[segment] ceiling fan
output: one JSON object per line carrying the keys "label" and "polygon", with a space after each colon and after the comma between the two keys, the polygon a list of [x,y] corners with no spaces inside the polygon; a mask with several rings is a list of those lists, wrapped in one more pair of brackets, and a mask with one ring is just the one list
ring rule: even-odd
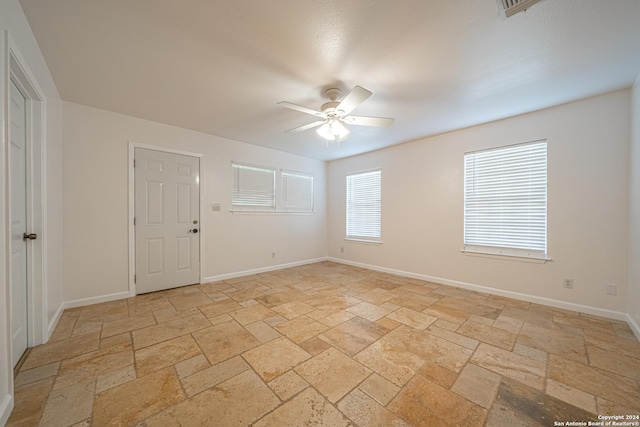
{"label": "ceiling fan", "polygon": [[321,118],[321,120],[286,131],[286,133],[295,133],[318,127],[317,133],[328,141],[339,141],[345,138],[349,133],[349,131],[345,124],[352,125],[358,125],[378,127],[389,127],[395,122],[393,118],[359,116],[348,115],[352,111],[373,94],[372,92],[359,86],[355,86],[341,101],[337,101],[341,96],[341,90],[337,88],[329,88],[324,91],[324,96],[330,100],[321,106],[321,111],[317,111],[306,107],[284,101],[278,103],[278,105],[295,110]]}

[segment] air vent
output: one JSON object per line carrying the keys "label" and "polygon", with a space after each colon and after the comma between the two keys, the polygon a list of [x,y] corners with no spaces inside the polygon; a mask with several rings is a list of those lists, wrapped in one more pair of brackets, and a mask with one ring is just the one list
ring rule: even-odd
{"label": "air vent", "polygon": [[542,0],[501,0],[505,11],[506,16],[509,17],[517,13],[527,9],[533,5]]}

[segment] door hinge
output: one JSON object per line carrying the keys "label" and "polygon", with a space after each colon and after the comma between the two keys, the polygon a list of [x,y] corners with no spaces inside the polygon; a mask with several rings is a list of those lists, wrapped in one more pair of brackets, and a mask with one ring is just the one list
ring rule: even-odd
{"label": "door hinge", "polygon": [[136,223],[136,219],[134,216],[133,220],[133,224],[135,227]]}
{"label": "door hinge", "polygon": [[137,275],[134,275],[134,283],[137,283]]}
{"label": "door hinge", "polygon": [[134,158],[133,163],[133,164],[134,169],[136,165],[136,161]]}

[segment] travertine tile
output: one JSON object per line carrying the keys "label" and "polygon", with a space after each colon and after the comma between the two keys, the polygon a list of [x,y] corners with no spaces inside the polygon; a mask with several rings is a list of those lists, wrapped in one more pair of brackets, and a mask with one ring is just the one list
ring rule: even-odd
{"label": "travertine tile", "polygon": [[487,370],[469,362],[461,372],[458,378],[451,388],[452,391],[474,403],[483,407],[489,409],[497,392],[501,379],[500,375]]}
{"label": "travertine tile", "polygon": [[451,388],[454,383],[458,377],[458,373],[451,370],[443,367],[431,361],[427,361],[420,370],[418,373],[427,379],[447,389]]}
{"label": "travertine tile", "polygon": [[63,359],[90,352],[96,350],[99,344],[99,333],[93,333],[45,344],[32,348],[28,356],[20,370],[24,371],[63,360]]}
{"label": "travertine tile", "polygon": [[268,385],[276,394],[284,402],[308,386],[308,383],[294,371],[290,370],[269,382]]}
{"label": "travertine tile", "polygon": [[190,335],[184,335],[179,337],[144,348],[135,352],[136,371],[138,376],[143,376],[166,367],[196,356],[202,353],[199,347]]}
{"label": "travertine tile", "polygon": [[120,344],[70,358],[63,361],[58,372],[58,376],[54,385],[54,390],[60,389],[98,376],[133,364],[133,352],[130,344]]}
{"label": "travertine tile", "polygon": [[242,356],[266,382],[270,381],[302,362],[310,358],[312,356],[285,337],[282,337],[245,352]]}
{"label": "travertine tile", "polygon": [[354,359],[375,372],[398,386],[402,386],[408,382],[422,366],[426,360],[387,341],[380,340],[365,349],[356,355]]}
{"label": "travertine tile", "polygon": [[423,313],[408,309],[403,307],[393,312],[386,317],[397,321],[413,328],[423,330],[433,323],[437,320],[437,318]]}
{"label": "travertine tile", "polygon": [[130,365],[123,368],[103,374],[98,376],[96,380],[96,387],[95,392],[100,393],[109,389],[133,380],[136,379],[136,374],[135,369],[133,365]]}
{"label": "travertine tile", "polygon": [[640,354],[636,354],[637,358],[628,356],[614,352],[605,350],[594,346],[589,346],[587,347],[590,365],[637,381],[640,383]]}
{"label": "travertine tile", "polygon": [[401,388],[375,373],[373,373],[357,387],[370,396],[382,405],[385,406],[396,396],[400,389]]}
{"label": "travertine tile", "polygon": [[154,315],[150,313],[133,317],[128,317],[118,320],[108,322],[104,322],[102,329],[101,336],[103,339],[108,337],[154,325],[157,324]]}
{"label": "travertine tile", "polygon": [[272,316],[276,315],[276,313],[268,308],[260,304],[256,304],[248,307],[242,308],[238,310],[228,313],[240,324],[245,325],[259,321]]}
{"label": "travertine tile", "polygon": [[202,353],[196,356],[173,365],[179,378],[182,379],[198,372],[211,366],[207,359]]}
{"label": "travertine tile", "polygon": [[[511,425],[544,426],[554,425],[554,422],[564,422],[568,421],[581,422],[597,421],[598,416],[548,395],[539,390],[527,386],[521,382],[504,379],[500,386],[488,420],[487,425],[498,426]],[[517,424],[505,424],[513,421]]]}
{"label": "travertine tile", "polygon": [[17,426],[24,426],[37,425],[40,419],[46,404],[55,379],[53,377],[49,377],[21,386],[17,386],[14,391],[14,408],[8,420],[7,427]]}
{"label": "travertine tile", "polygon": [[455,332],[440,328],[434,325],[432,325],[425,331],[433,335],[447,340],[467,348],[473,350],[478,346],[479,342],[478,340],[465,336]]}
{"label": "travertine tile", "polygon": [[563,357],[563,358],[573,360],[586,364],[588,363],[585,345],[583,337],[559,330],[549,329],[538,326],[531,323],[525,322],[517,339],[518,343],[540,350]]}
{"label": "travertine tile", "polygon": [[[152,426],[195,425],[265,425],[391,426],[472,425],[486,422],[486,426],[549,426],[555,421],[592,420],[595,414],[611,415],[640,413],[640,344],[626,323],[330,262],[324,262],[219,282],[177,288],[103,304],[64,311],[49,343],[32,349],[16,378],[15,407],[7,426],[60,424],[71,427],[110,425]],[[85,384],[95,391],[79,390]],[[49,395],[60,399],[58,406]]]}
{"label": "travertine tile", "polygon": [[549,379],[548,378],[546,385],[546,393],[551,396],[561,400],[579,408],[583,409],[591,413],[596,413],[596,398],[592,395],[559,382]]}
{"label": "travertine tile", "polygon": [[45,378],[49,378],[57,375],[60,364],[60,362],[53,362],[55,363],[40,366],[36,368],[24,371],[19,372],[14,381],[14,387],[20,387],[26,384],[32,383],[41,380]]}
{"label": "travertine tile", "polygon": [[440,365],[455,372],[459,372],[466,363],[471,355],[472,351],[449,341],[436,337],[424,331],[419,330],[403,325],[392,331],[382,338],[402,348]]}
{"label": "travertine tile", "polygon": [[250,369],[249,365],[239,356],[237,356],[194,373],[186,377],[181,380],[186,394],[190,397],[199,393]]}
{"label": "travertine tile", "polygon": [[47,401],[40,424],[44,426],[59,427],[65,427],[81,421],[91,416],[95,390],[95,380],[92,379],[81,383],[74,384],[59,390],[52,391]]}
{"label": "travertine tile", "polygon": [[317,355],[295,368],[295,371],[299,374],[332,402],[336,402],[371,374],[371,371],[357,362],[335,349],[331,348]]}
{"label": "travertine tile", "polygon": [[210,304],[198,307],[199,310],[206,316],[210,318],[218,316],[232,312],[237,310],[242,309],[242,306],[235,301],[231,299],[227,299],[219,302],[215,302]]}
{"label": "travertine tile", "polygon": [[423,313],[430,315],[444,321],[447,321],[458,325],[464,323],[468,319],[471,314],[468,312],[446,305],[438,303],[435,303],[423,310]]}
{"label": "travertine tile", "polygon": [[361,426],[380,427],[392,426],[395,427],[411,427],[396,415],[382,406],[373,399],[358,389],[355,389],[339,402],[338,408],[352,420]]}
{"label": "travertine tile", "polygon": [[593,395],[612,401],[619,403],[621,405],[640,410],[640,390],[637,383],[632,380],[625,380],[621,378],[613,378],[603,374],[592,368],[577,362],[565,359],[554,355],[550,355],[549,359],[547,375],[549,379],[559,382]]}
{"label": "travertine tile", "polygon": [[[172,368],[166,368],[162,370],[115,387],[96,395],[93,411],[93,422],[95,426],[106,425],[134,425],[155,413],[169,406],[184,400],[184,396],[178,380]],[[93,398],[93,391],[90,397]]]}
{"label": "travertine tile", "polygon": [[261,342],[234,321],[219,324],[206,329],[196,331],[192,335],[212,365],[242,353],[261,344]]}
{"label": "travertine tile", "polygon": [[474,426],[482,426],[487,415],[487,411],[483,408],[474,404],[450,391],[418,375],[413,378],[400,392],[387,407],[412,425],[419,426],[455,425]]}
{"label": "travertine tile", "polygon": [[136,350],[192,332],[200,330],[211,326],[210,322],[201,314],[194,315],[182,318],[141,329],[132,332],[133,336],[134,347]]}
{"label": "travertine tile", "polygon": [[366,302],[362,302],[346,309],[347,312],[357,315],[363,318],[373,322],[385,316],[391,312],[391,310],[383,308],[379,306]]}
{"label": "travertine tile", "polygon": [[288,338],[297,343],[303,342],[316,336],[328,329],[326,326],[306,316],[300,316],[286,322],[281,323],[275,326],[275,329],[279,332],[287,336]]}
{"label": "travertine tile", "polygon": [[517,335],[511,332],[505,330],[468,320],[457,329],[457,333],[461,334],[506,350],[512,350],[516,340]]}
{"label": "travertine tile", "polygon": [[146,420],[147,427],[185,426],[214,426],[218,427],[247,426],[270,411],[281,402],[260,379],[256,374],[249,370],[237,375],[213,388],[206,390],[190,399],[173,406]]}
{"label": "travertine tile", "polygon": [[471,359],[472,362],[484,368],[506,377],[514,379],[537,389],[542,390],[544,387],[546,364],[487,344],[481,343]]}
{"label": "travertine tile", "polygon": [[345,310],[341,310],[337,312],[329,315],[321,319],[318,319],[318,321],[329,327],[334,327],[348,320],[352,319],[355,315]]}
{"label": "travertine tile", "polygon": [[279,305],[275,306],[271,309],[284,317],[290,320],[315,310],[315,308],[303,302],[299,301],[292,301]]}
{"label": "travertine tile", "polygon": [[349,355],[353,355],[360,351],[384,335],[389,330],[377,324],[358,317],[355,317],[321,334],[320,338]]}
{"label": "travertine tile", "polygon": [[348,419],[335,408],[315,390],[308,388],[292,399],[254,424],[254,427],[292,427],[307,426],[330,427],[346,427],[351,425]]}

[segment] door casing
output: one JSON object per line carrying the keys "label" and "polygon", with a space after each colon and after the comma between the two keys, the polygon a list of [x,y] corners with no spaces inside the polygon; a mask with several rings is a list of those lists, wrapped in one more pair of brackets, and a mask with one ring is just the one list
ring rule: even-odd
{"label": "door casing", "polygon": [[135,148],[141,148],[175,154],[185,155],[200,158],[200,183],[199,188],[200,210],[200,222],[199,232],[201,235],[199,240],[200,260],[199,269],[200,267],[199,278],[200,282],[204,281],[203,272],[203,260],[206,259],[204,255],[204,234],[206,231],[204,221],[203,184],[205,181],[205,168],[201,153],[197,153],[140,143],[129,141],[128,166],[128,225],[129,247],[129,295],[132,297],[136,295],[135,278],[136,259],[135,246],[135,229],[134,225],[135,207],[135,193],[134,188],[135,184],[134,169]]}

